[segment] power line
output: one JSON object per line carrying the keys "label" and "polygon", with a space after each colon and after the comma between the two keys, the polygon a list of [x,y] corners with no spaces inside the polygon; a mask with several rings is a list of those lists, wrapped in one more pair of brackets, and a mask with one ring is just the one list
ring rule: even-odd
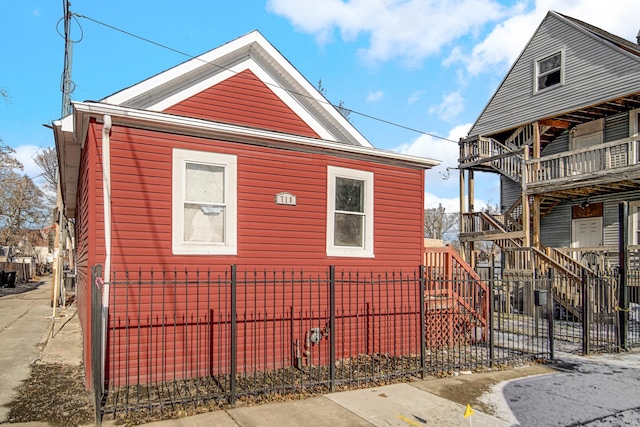
{"label": "power line", "polygon": [[[349,109],[341,105],[337,106],[327,101],[318,100],[307,95],[290,90],[269,82],[263,82],[266,84],[288,92],[295,95],[312,99],[333,106],[334,108],[341,109],[347,112],[355,114],[375,121],[435,138],[451,142],[458,143],[457,141],[431,133],[400,124],[364,113],[355,110]],[[184,56],[190,59],[195,59],[207,64],[214,66],[226,71],[237,73],[236,71],[227,68],[216,64],[211,63],[185,52],[147,38],[138,35],[133,33],[84,15],[76,13],[72,13],[72,15],[83,18],[102,26],[140,40],[170,51]]]}

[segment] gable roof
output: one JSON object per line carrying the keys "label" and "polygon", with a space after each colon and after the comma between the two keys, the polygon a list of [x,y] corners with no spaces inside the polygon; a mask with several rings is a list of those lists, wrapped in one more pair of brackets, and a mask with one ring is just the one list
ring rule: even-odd
{"label": "gable roof", "polygon": [[[639,82],[640,78],[640,46],[586,23],[553,11],[549,11],[500,84],[469,132],[469,137],[497,134],[542,119],[555,117],[592,106],[606,103],[611,112],[625,111],[626,106],[618,105],[621,98],[631,96],[632,102],[640,104]],[[535,93],[534,88],[534,69],[536,61],[562,51],[564,82],[557,87]]]}
{"label": "gable roof", "polygon": [[232,41],[123,90],[104,98],[101,103],[151,111],[165,111],[201,92],[215,86],[228,79],[232,79],[249,69],[276,96],[314,131],[320,139],[358,146],[371,147],[371,143],[362,135],[355,128],[290,62],[257,31],[253,31]]}
{"label": "gable roof", "polygon": [[[102,124],[104,116],[109,115],[115,124],[215,139],[317,152],[331,152],[343,157],[372,160],[415,168],[428,169],[439,164],[437,160],[401,154],[374,148],[336,108],[312,85],[256,30],[248,34],[96,102],[74,102],[72,114],[53,123],[60,175],[60,183],[65,215],[74,218],[82,148],[86,140],[90,119]],[[259,114],[245,114],[250,109]]]}

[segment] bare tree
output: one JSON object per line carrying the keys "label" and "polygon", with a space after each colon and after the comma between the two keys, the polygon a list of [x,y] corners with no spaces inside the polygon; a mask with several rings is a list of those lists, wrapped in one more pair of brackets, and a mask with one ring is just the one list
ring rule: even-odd
{"label": "bare tree", "polygon": [[424,210],[424,237],[435,239],[439,239],[452,242],[456,239],[458,228],[459,230],[459,215],[457,212],[453,213],[447,213],[445,208],[440,203],[439,206],[435,208],[429,208]]}
{"label": "bare tree", "polygon": [[35,163],[40,167],[44,181],[42,188],[48,203],[51,207],[55,206],[58,180],[58,161],[55,148],[50,147],[44,149],[36,154],[34,158]]}
{"label": "bare tree", "polygon": [[[350,122],[350,118],[351,110],[345,107],[344,102],[343,100],[340,100],[338,105],[334,106],[341,114],[344,117]],[[322,81],[321,78],[318,82],[317,88],[320,93],[324,96],[326,97],[327,89],[322,85]]]}
{"label": "bare tree", "polygon": [[22,173],[22,165],[14,156],[14,150],[8,146],[0,145],[0,179],[2,183],[0,190],[0,244],[13,246],[24,240],[25,234],[30,229],[40,229],[46,223],[48,210],[44,204],[42,191],[37,187],[31,179]]}

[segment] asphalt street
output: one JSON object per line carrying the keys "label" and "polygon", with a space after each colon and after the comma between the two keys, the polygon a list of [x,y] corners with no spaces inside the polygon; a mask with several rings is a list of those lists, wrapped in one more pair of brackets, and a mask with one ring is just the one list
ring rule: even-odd
{"label": "asphalt street", "polygon": [[640,352],[612,354],[587,357],[568,355],[560,355],[555,366],[558,372],[553,374],[520,379],[507,383],[502,389],[502,394],[518,424],[522,426],[640,426]]}

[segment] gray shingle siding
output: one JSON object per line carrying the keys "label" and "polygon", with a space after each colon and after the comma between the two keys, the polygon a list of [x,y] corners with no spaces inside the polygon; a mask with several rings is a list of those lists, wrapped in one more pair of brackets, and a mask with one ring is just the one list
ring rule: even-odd
{"label": "gray shingle siding", "polygon": [[[550,12],[545,19],[529,43],[525,48],[507,76],[471,130],[469,135],[490,135],[496,132],[514,128],[520,125],[606,100],[637,92],[640,79],[640,58],[623,51],[599,38],[578,29],[566,19]],[[551,88],[534,94],[534,65],[536,61],[564,49],[564,85]]]}

